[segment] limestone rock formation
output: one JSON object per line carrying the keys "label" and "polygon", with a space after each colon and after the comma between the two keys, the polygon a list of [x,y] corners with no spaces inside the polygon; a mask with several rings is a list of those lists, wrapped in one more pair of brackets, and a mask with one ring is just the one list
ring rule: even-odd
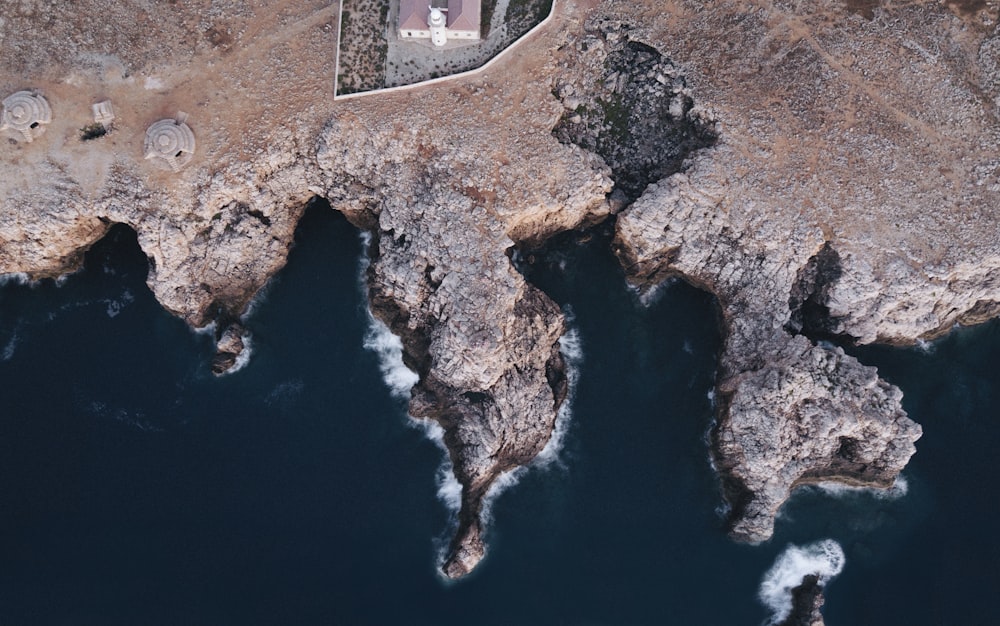
{"label": "limestone rock formation", "polygon": [[713,437],[715,458],[731,508],[734,536],[756,542],[770,537],[776,512],[796,484],[829,479],[888,488],[911,456],[920,431],[902,412],[900,391],[878,379],[873,368],[865,367],[838,348],[810,341],[805,335],[791,333],[793,292],[801,298],[801,291],[815,292],[808,280],[811,260],[825,248],[821,230],[803,231],[779,248],[772,242],[761,242],[761,250],[743,250],[735,232],[754,232],[762,226],[733,226],[717,209],[723,189],[696,189],[689,183],[698,166],[695,162],[692,169],[648,188],[644,196],[624,213],[618,224],[620,255],[636,280],[658,280],[672,269],[718,294],[727,332],[717,392],[721,416]]}
{"label": "limestone rock formation", "polygon": [[[213,324],[221,344],[218,364],[234,361],[240,332],[228,333],[256,292],[284,265],[299,216],[320,185],[308,159],[329,113],[328,59],[332,57],[334,11],[324,2],[279,3],[251,14],[239,3],[219,3],[210,10],[188,10],[163,2],[139,10],[133,3],[88,1],[42,7],[28,1],[0,21],[5,52],[0,59],[0,84],[33,84],[59,106],[42,142],[6,144],[0,156],[0,273],[23,272],[36,279],[75,271],[85,250],[116,222],[131,225],[150,261],[149,286],[163,306],[196,328]],[[198,160],[176,173],[143,159],[147,127],[180,110],[199,112]],[[93,102],[115,101],[115,133],[104,142],[85,141],[80,130],[92,123]],[[216,24],[229,24],[241,33],[268,32],[236,50],[219,50],[216,45]],[[290,118],[297,122],[263,127],[259,119]],[[187,157],[190,143],[181,141],[169,155]],[[259,97],[262,85],[275,85],[266,100]],[[147,25],[156,23],[157,37],[151,37]]]}
{"label": "limestone rock formation", "polygon": [[824,603],[823,586],[820,577],[814,574],[809,574],[803,577],[802,584],[792,589],[792,609],[788,616],[774,626],[825,626],[825,622],[820,611]]}
{"label": "limestone rock formation", "polygon": [[[58,276],[78,267],[82,253],[116,222],[131,225],[150,263],[149,286],[163,306],[196,328],[215,324],[218,371],[234,365],[245,336],[238,322],[254,296],[284,264],[298,220],[311,197],[322,196],[374,237],[368,282],[373,310],[404,340],[406,361],[421,375],[409,408],[415,417],[439,421],[463,493],[459,524],[444,571],[452,577],[467,573],[484,555],[481,501],[499,474],[534,459],[550,436],[565,384],[556,342],[565,327],[560,310],[511,266],[512,247],[536,245],[559,231],[584,227],[623,209],[617,224],[617,248],[632,280],[646,287],[678,274],[718,295],[727,334],[719,381],[720,414],[713,447],[740,537],[757,541],[770,535],[774,512],[795,485],[819,479],[886,486],[910,456],[920,429],[901,412],[899,391],[823,338],[907,343],[998,313],[1000,242],[996,227],[1000,204],[996,10],[969,3],[891,5],[852,12],[855,3],[672,0],[668,2],[557,2],[553,20],[487,71],[447,83],[353,100],[332,99],[337,7],[325,0],[175,4],[98,0],[42,4],[28,0],[0,20],[0,83],[8,93],[30,83],[60,105],[42,141],[5,143],[0,159],[0,273],[23,272],[34,278]],[[146,128],[181,109],[198,116],[198,156],[179,171],[162,171],[143,159]],[[81,141],[95,101],[115,102],[115,131],[106,141]]]}
{"label": "limestone rock formation", "polygon": [[[480,515],[483,499],[499,475],[531,461],[548,442],[567,386],[557,343],[565,328],[559,307],[517,273],[509,258],[515,243],[538,239],[605,217],[610,183],[599,161],[579,150],[561,146],[547,133],[502,133],[478,123],[475,113],[456,93],[447,107],[459,121],[437,128],[428,109],[410,108],[410,119],[422,130],[412,134],[386,122],[364,132],[345,116],[337,116],[326,132],[327,141],[317,157],[331,185],[324,193],[359,226],[371,228],[376,237],[368,279],[373,312],[403,339],[406,363],[421,376],[410,403],[410,415],[441,423],[457,478],[463,487],[459,525],[443,571],[451,578],[468,573],[484,555]],[[483,168],[478,148],[488,141],[507,167]],[[538,122],[551,125],[552,112]]]}
{"label": "limestone rock formation", "polygon": [[[764,6],[748,12],[726,2],[707,13],[681,1],[672,17],[645,20],[634,35],[658,42],[665,56],[685,58],[691,98],[720,122],[719,142],[691,157],[682,171],[652,186],[618,219],[617,250],[634,283],[647,286],[678,274],[719,297],[726,337],[718,383],[719,419],[713,435],[713,452],[730,506],[733,535],[754,542],[770,537],[775,513],[794,485],[825,479],[887,487],[912,454],[921,431],[900,409],[900,391],[826,341],[911,343],[996,314],[1000,291],[996,270],[1000,255],[996,216],[1000,206],[998,120],[986,67],[979,66],[981,40],[994,28],[996,14],[930,5],[874,9],[869,18],[834,2]],[[712,33],[727,31],[727,46],[715,46]]]}
{"label": "limestone rock formation", "polygon": [[[211,365],[217,374],[235,365],[246,339],[240,320],[253,296],[284,263],[298,219],[310,197],[321,195],[373,238],[369,283],[373,311],[403,337],[407,362],[422,375],[409,409],[415,417],[440,421],[463,494],[459,525],[445,573],[456,577],[472,569],[484,553],[479,517],[483,498],[498,475],[530,461],[547,444],[565,390],[564,372],[556,344],[565,327],[560,310],[514,269],[509,258],[515,245],[537,243],[557,232],[587,225],[608,215],[609,171],[600,158],[574,146],[563,146],[550,134],[563,109],[551,96],[547,77],[558,68],[553,53],[566,37],[558,26],[498,70],[448,85],[354,101],[334,102],[330,94],[336,7],[324,2],[277,2],[249,13],[241,3],[218,2],[208,14],[171,5],[150,7],[148,19],[160,25],[161,37],[146,38],[142,24],[128,16],[128,3],[87,1],[80,5],[54,7],[43,22],[27,12],[0,23],[9,49],[0,61],[0,77],[35,74],[48,93],[57,94],[65,110],[78,114],[54,119],[50,144],[0,154],[4,166],[21,168],[27,175],[0,180],[0,273],[25,272],[35,279],[74,270],[83,251],[116,223],[130,224],[150,262],[148,283],[160,303],[195,327],[213,326],[218,352]],[[198,156],[179,171],[164,171],[144,159],[146,128],[178,110],[193,111],[198,121]],[[113,141],[81,142],[78,133],[98,99],[114,100],[116,115]],[[77,31],[94,33],[99,44],[71,43],[53,50],[31,43]]]}

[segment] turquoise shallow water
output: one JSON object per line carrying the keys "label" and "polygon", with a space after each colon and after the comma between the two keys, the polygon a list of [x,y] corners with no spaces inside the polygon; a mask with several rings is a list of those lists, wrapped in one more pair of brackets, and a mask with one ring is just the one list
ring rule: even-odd
{"label": "turquoise shallow water", "polygon": [[732,543],[722,531],[718,493],[703,440],[713,415],[709,398],[719,341],[712,298],[682,284],[669,286],[649,308],[637,304],[600,235],[587,244],[566,240],[528,266],[528,276],[571,311],[585,354],[560,464],[528,475],[494,502],[488,558],[468,581],[445,585],[433,568],[450,515],[436,497],[440,450],[406,422],[404,404],[388,394],[375,356],[361,346],[368,323],[357,278],[361,247],[357,232],[331,211],[308,211],[288,265],[270,286],[251,319],[254,356],[245,370],[219,380],[209,374],[210,342],[161,310],[145,286],[145,261],[129,230],[117,230],[88,255],[86,269],[59,285],[4,285],[0,297],[0,623],[20,624],[761,624],[769,612],[755,597],[762,577],[786,546],[833,538],[843,546],[847,565],[827,590],[828,624],[992,624],[1000,541],[993,532],[994,456],[1000,437],[997,410],[999,325],[961,331],[936,344],[931,352],[866,348],[855,352],[904,389],[906,409],[926,430],[906,476],[910,491],[899,500],[802,492],[785,508],[774,540],[757,548]]}

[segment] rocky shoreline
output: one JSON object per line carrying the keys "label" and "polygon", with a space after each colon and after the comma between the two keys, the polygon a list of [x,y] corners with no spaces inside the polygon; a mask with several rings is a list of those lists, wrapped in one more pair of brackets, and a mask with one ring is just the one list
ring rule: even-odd
{"label": "rocky shoreline", "polygon": [[[548,26],[502,63],[479,76],[412,91],[334,103],[328,80],[335,16],[326,3],[276,3],[274,15],[248,14],[235,4],[206,16],[162,7],[151,14],[173,47],[147,37],[125,2],[88,6],[23,11],[0,24],[11,51],[0,62],[0,89],[38,88],[53,104],[52,124],[31,144],[10,136],[0,159],[5,176],[0,186],[0,272],[50,278],[75,270],[83,252],[117,222],[132,226],[150,263],[148,285],[165,308],[197,328],[215,324],[218,373],[235,365],[245,339],[238,320],[261,287],[283,266],[306,202],[319,195],[373,237],[367,279],[373,313],[403,339],[406,363],[421,376],[409,402],[412,416],[438,421],[463,492],[459,526],[443,569],[452,578],[471,572],[485,553],[480,517],[483,499],[500,474],[530,462],[547,444],[566,393],[565,368],[557,348],[566,323],[556,304],[522,277],[510,260],[515,247],[539,245],[557,233],[588,227],[616,214],[615,248],[631,282],[646,290],[676,275],[718,296],[725,340],[717,389],[719,417],[711,442],[736,538],[757,543],[771,536],[776,512],[797,485],[828,480],[888,488],[913,453],[921,431],[902,410],[900,390],[826,340],[909,344],[1000,312],[1000,243],[995,226],[1000,208],[1000,155],[995,10],[932,5],[874,9],[861,15],[832,0],[787,8],[725,1],[707,11],[699,2],[562,4]],[[154,169],[143,160],[140,145],[147,125],[185,109],[199,143],[193,161],[178,173]],[[111,98],[119,115],[109,134],[86,142],[78,136],[93,100]],[[38,45],[81,29],[96,33],[99,44]],[[109,31],[96,15],[110,15],[118,28]]]}
{"label": "rocky shoreline", "polygon": [[792,609],[788,616],[775,626],[825,626],[825,622],[821,614],[821,609],[825,601],[823,590],[824,586],[819,576],[812,574],[804,576],[800,585],[792,589]]}

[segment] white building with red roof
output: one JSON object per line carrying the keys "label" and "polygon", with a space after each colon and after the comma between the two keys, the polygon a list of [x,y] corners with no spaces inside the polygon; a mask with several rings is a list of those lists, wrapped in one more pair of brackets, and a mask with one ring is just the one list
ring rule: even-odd
{"label": "white building with red roof", "polygon": [[429,39],[434,46],[443,46],[448,43],[470,43],[480,40],[480,0],[400,0],[398,31],[400,39]]}

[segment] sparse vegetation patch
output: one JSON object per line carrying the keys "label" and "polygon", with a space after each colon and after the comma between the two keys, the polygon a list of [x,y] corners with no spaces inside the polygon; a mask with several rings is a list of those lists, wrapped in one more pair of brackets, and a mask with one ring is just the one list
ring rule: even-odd
{"label": "sparse vegetation patch", "polygon": [[341,24],[339,57],[338,94],[344,94],[383,88],[385,84],[385,66],[388,47],[386,36],[390,0],[344,0]]}
{"label": "sparse vegetation patch", "polygon": [[102,137],[108,133],[109,129],[102,124],[96,122],[80,129],[81,134],[80,141],[88,141]]}
{"label": "sparse vegetation patch", "polygon": [[593,78],[593,83],[588,85],[563,84],[556,88],[555,94],[567,109],[552,133],[563,143],[572,143],[601,156],[612,170],[617,189],[631,200],[639,196],[648,184],[680,170],[686,157],[694,150],[712,145],[716,138],[713,124],[693,112],[694,103],[688,92],[685,78],[680,69],[651,46],[628,39],[626,26],[616,23],[602,23],[592,27],[594,34],[577,44],[582,53],[603,57],[604,74]]}

